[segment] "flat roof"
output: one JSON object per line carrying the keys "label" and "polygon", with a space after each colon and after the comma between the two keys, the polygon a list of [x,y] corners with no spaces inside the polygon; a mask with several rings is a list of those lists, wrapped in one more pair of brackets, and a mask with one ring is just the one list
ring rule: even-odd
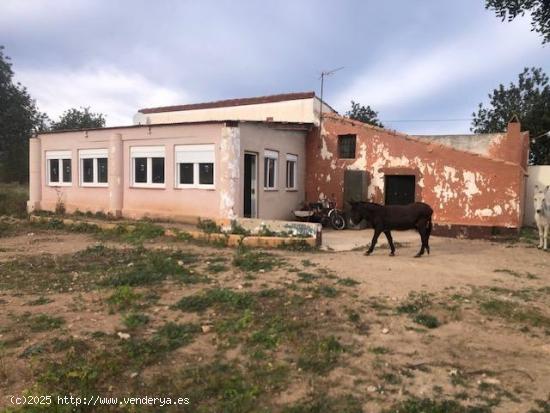
{"label": "flat roof", "polygon": [[55,134],[59,133],[82,132],[93,131],[110,130],[136,128],[147,128],[160,127],[205,124],[227,124],[230,126],[236,126],[241,123],[245,123],[260,124],[268,126],[283,127],[297,127],[303,129],[308,129],[314,124],[309,122],[295,122],[273,121],[243,120],[234,120],[229,119],[225,120],[216,120],[194,121],[187,121],[171,123],[137,124],[139,125],[124,125],[120,126],[102,127],[79,129],[71,129],[51,131],[44,131],[36,133],[35,135]]}
{"label": "flat roof", "polygon": [[222,100],[209,102],[181,105],[169,106],[139,109],[138,112],[145,114],[181,111],[203,109],[240,106],[288,101],[315,98],[315,92],[311,91],[306,92],[290,93],[263,96]]}

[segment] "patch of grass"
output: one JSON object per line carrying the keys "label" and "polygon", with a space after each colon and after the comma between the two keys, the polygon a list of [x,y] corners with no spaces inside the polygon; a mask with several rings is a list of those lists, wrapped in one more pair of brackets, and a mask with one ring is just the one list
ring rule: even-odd
{"label": "patch of grass", "polygon": [[245,271],[257,272],[261,270],[265,271],[269,271],[282,264],[282,259],[268,253],[260,251],[254,251],[243,249],[237,249],[233,258],[233,265]]}
{"label": "patch of grass", "polygon": [[550,413],[550,392],[546,400],[542,400],[540,399],[535,400],[536,407],[529,410],[527,413]]}
{"label": "patch of grass", "polygon": [[123,323],[128,329],[133,330],[134,330],[149,323],[149,318],[146,314],[140,313],[130,313],[125,315],[123,319]]}
{"label": "patch of grass", "polygon": [[231,229],[230,233],[232,234],[245,236],[250,235],[250,231],[246,229],[235,220],[231,220]]}
{"label": "patch of grass", "polygon": [[502,273],[506,274],[511,275],[518,278],[521,277],[521,274],[515,271],[507,269],[495,269],[494,272],[497,273]]}
{"label": "patch of grass", "polygon": [[431,305],[431,301],[429,295],[424,292],[419,293],[411,292],[408,297],[406,302],[401,304],[397,308],[397,312],[401,314],[405,313],[408,314],[414,314],[419,312],[430,305]]}
{"label": "patch of grass", "polygon": [[377,346],[373,347],[370,347],[368,351],[374,354],[381,355],[390,353],[390,349],[386,347],[382,346]]}
{"label": "patch of grass", "polygon": [[338,278],[337,284],[339,284],[348,287],[352,287],[360,284],[361,283],[351,278],[340,278],[339,280]]}
{"label": "patch of grass", "polygon": [[251,293],[241,292],[236,292],[232,290],[223,288],[215,288],[202,293],[184,297],[177,302],[173,307],[186,312],[202,312],[209,308],[217,305],[229,308],[239,309],[243,310],[251,307],[254,303],[254,298]]}
{"label": "patch of grass", "polygon": [[215,262],[213,263],[208,264],[207,269],[208,272],[211,273],[218,274],[216,273],[224,272],[228,270],[228,267],[222,263]]}
{"label": "patch of grass", "polygon": [[38,298],[27,302],[27,305],[32,306],[44,305],[49,303],[53,302],[51,299],[43,296],[41,296]]}
{"label": "patch of grass", "polygon": [[118,310],[127,310],[135,306],[142,296],[134,291],[133,288],[127,285],[123,285],[116,288],[115,290],[107,300],[107,301],[112,308]]}
{"label": "patch of grass", "polygon": [[128,356],[140,365],[147,364],[159,359],[163,355],[176,349],[190,344],[201,331],[201,326],[189,323],[185,324],[180,324],[169,322],[161,327],[150,339],[131,339],[124,342],[124,350]]}
{"label": "patch of grass", "polygon": [[302,272],[298,272],[297,276],[299,277],[298,283],[299,282],[310,283],[316,279],[319,278],[317,275],[307,272]]}
{"label": "patch of grass", "polygon": [[[139,245],[143,243],[144,241],[154,239],[164,235],[165,229],[161,226],[145,221],[141,221],[130,226],[118,225],[115,230],[111,230],[111,234],[118,235],[121,241]],[[108,233],[110,231],[104,231]]]}
{"label": "patch of grass", "polygon": [[333,298],[338,296],[339,295],[339,291],[335,288],[331,286],[327,285],[318,285],[320,286],[316,287],[314,291],[318,294],[325,297],[329,298]]}
{"label": "patch of grass", "polygon": [[327,396],[326,394],[313,394],[305,401],[299,402],[291,406],[286,407],[281,411],[284,413],[332,413],[336,412],[341,413],[363,413],[362,402],[355,395],[346,395],[334,397]]}
{"label": "patch of grass", "polygon": [[333,369],[337,364],[341,354],[345,352],[344,347],[335,336],[323,337],[325,338],[314,339],[306,343],[306,344],[302,349],[301,354],[298,360],[298,367],[308,371],[314,372],[318,374],[323,374]]}
{"label": "patch of grass", "polygon": [[174,251],[166,251],[140,249],[136,250],[137,260],[128,263],[126,267],[119,268],[119,271],[111,273],[103,283],[104,285],[115,286],[127,285],[132,286],[148,285],[160,282],[169,277],[182,282],[191,284],[193,283],[206,282],[208,279],[195,273],[193,268],[189,264],[194,263],[196,259],[195,255],[186,253],[178,250]]}
{"label": "patch of grass", "polygon": [[419,313],[421,314],[418,314],[413,317],[413,321],[418,324],[422,325],[430,329],[432,329],[436,328],[440,326],[440,322],[439,321],[435,316],[429,314],[423,313]]}
{"label": "patch of grass", "polygon": [[393,413],[397,412],[402,413],[490,413],[492,409],[482,406],[464,406],[453,400],[434,400],[426,398],[422,399],[412,398],[398,403],[388,409],[383,410],[383,413]]}
{"label": "patch of grass", "polygon": [[312,262],[312,261],[308,259],[305,259],[301,261],[301,262],[304,267],[309,267],[316,266],[317,264]]}
{"label": "patch of grass", "polygon": [[0,215],[5,215],[23,218],[27,216],[27,207],[26,203],[28,199],[28,187],[26,186],[15,184],[0,184]]}
{"label": "patch of grass", "polygon": [[200,230],[206,233],[219,233],[223,232],[221,226],[217,225],[213,220],[205,219],[207,220],[201,220],[199,219],[197,226]]}
{"label": "patch of grass", "polygon": [[60,328],[66,321],[61,317],[57,317],[44,314],[37,314],[35,315],[29,315],[23,317],[26,323],[29,327],[31,331],[36,332],[48,331]]}
{"label": "patch of grass", "polygon": [[490,299],[482,302],[480,305],[481,310],[487,315],[500,317],[506,320],[526,324],[530,326],[546,328],[550,328],[550,318],[541,313],[538,309],[532,307],[522,306],[514,302],[497,299]]}

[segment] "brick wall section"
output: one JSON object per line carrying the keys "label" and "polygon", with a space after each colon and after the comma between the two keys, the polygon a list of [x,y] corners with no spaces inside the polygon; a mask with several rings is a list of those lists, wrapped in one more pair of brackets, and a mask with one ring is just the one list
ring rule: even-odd
{"label": "brick wall section", "polygon": [[[503,141],[503,148],[493,148],[494,153],[509,159],[515,159],[522,164],[489,158],[455,149],[435,143],[422,141],[395,132],[377,128],[334,115],[327,115],[323,121],[323,133],[320,139],[318,128],[312,131],[307,138],[307,201],[317,200],[320,195],[334,196],[339,206],[343,207],[344,173],[345,169],[366,170],[369,176],[368,197],[370,201],[384,203],[384,174],[403,174],[416,176],[416,200],[428,203],[434,210],[434,223],[441,225],[517,228],[521,226],[526,155],[528,135],[519,132],[519,123],[514,125]],[[356,159],[338,159],[337,137],[344,134],[357,134]]]}

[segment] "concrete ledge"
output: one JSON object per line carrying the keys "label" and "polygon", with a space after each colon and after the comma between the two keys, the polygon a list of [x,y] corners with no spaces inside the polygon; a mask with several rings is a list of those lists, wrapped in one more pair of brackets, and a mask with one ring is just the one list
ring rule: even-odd
{"label": "concrete ledge", "polygon": [[[304,237],[262,236],[255,235],[235,234],[214,232],[210,233],[198,230],[185,230],[169,227],[164,230],[164,235],[168,237],[179,238],[187,238],[214,244],[232,247],[245,246],[259,248],[272,248],[297,247],[316,248],[320,246],[320,236],[317,236],[317,229],[314,227],[308,229],[316,236]],[[109,222],[98,220],[94,220],[45,216],[30,215],[29,220],[32,222],[50,222],[54,220],[60,221],[67,226],[89,225],[104,230],[113,230],[120,226],[131,232],[136,229],[136,225],[127,221]],[[165,227],[170,224],[155,223],[151,224]]]}
{"label": "concrete ledge", "polygon": [[459,225],[461,224],[440,224],[434,223],[432,233],[432,235],[444,237],[475,239],[489,239],[500,236],[517,236],[520,230],[519,228],[492,226]]}

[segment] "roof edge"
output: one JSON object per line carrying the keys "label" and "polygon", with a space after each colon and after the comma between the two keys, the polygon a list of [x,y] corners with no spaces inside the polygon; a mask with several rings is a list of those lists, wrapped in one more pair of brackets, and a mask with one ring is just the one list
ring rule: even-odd
{"label": "roof edge", "polygon": [[300,92],[281,94],[252,97],[245,98],[229,99],[208,102],[180,105],[164,106],[160,107],[144,108],[138,110],[138,113],[146,114],[172,112],[180,111],[206,109],[228,107],[242,106],[266,103],[273,103],[285,101],[308,99],[316,97],[314,90],[306,92]]}
{"label": "roof edge", "polygon": [[295,122],[273,121],[245,120],[226,119],[226,120],[185,121],[184,122],[164,123],[130,125],[78,129],[71,129],[51,131],[44,131],[33,134],[34,136],[45,135],[50,135],[75,132],[84,132],[108,130],[128,129],[161,127],[206,124],[237,124],[244,123],[280,126],[300,126],[310,128],[314,124],[310,122]]}

